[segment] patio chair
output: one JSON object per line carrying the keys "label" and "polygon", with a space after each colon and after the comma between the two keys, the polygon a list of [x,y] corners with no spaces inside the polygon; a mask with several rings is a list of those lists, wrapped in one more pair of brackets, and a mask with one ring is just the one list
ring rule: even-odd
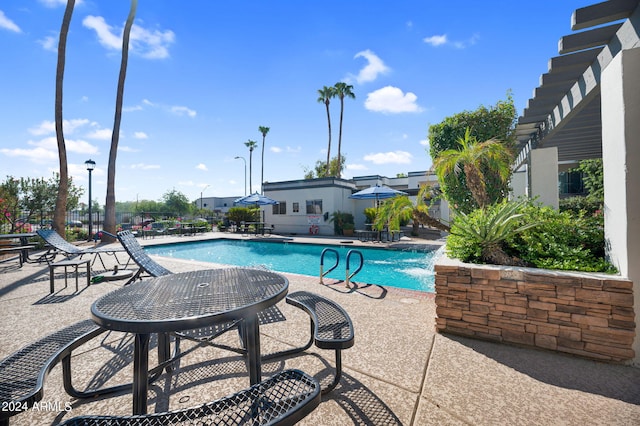
{"label": "patio chair", "polygon": [[[102,258],[102,254],[113,255],[118,264],[122,264],[117,257],[116,253],[123,253],[127,251],[122,247],[113,247],[109,246],[99,247],[80,247],[70,243],[67,241],[54,230],[46,229],[37,230],[37,234],[51,247],[47,253],[48,254],[52,252],[56,254],[60,253],[69,258],[80,256],[80,258],[85,255],[94,255],[92,266],[98,258],[99,259],[104,269],[107,269]],[[128,259],[124,267],[128,266],[129,261]],[[47,262],[49,262],[49,258],[47,257]],[[54,255],[51,260],[56,257]]]}
{"label": "patio chair", "polygon": [[141,274],[145,273],[152,277],[157,277],[172,274],[172,272],[159,264],[150,257],[139,243],[131,231],[125,230],[117,233],[117,237],[124,249],[139,267],[139,268],[125,284],[125,286],[141,278]]}

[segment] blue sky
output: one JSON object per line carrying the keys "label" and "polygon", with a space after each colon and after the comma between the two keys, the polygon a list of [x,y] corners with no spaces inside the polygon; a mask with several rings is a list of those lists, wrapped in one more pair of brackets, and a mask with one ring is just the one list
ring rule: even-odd
{"label": "blue sky", "polygon": [[[345,99],[342,151],[348,160],[344,178],[377,174],[392,177],[399,173],[426,170],[431,166],[427,137],[428,126],[458,112],[493,105],[511,90],[520,115],[551,58],[557,55],[558,38],[569,33],[571,12],[591,2],[546,0],[521,2],[503,1],[311,1],[141,1],[138,6],[130,50],[116,173],[116,200],[159,199],[169,190],[178,190],[192,200],[205,196],[240,196],[245,194],[244,162],[236,156],[245,157],[249,169],[249,152],[243,143],[250,139],[260,144],[253,154],[252,191],[260,190],[262,136],[257,127],[270,127],[265,146],[264,179],[269,182],[302,179],[305,170],[326,157],[328,133],[325,106],[317,102],[317,90],[343,80],[352,85],[357,99]],[[53,121],[57,43],[66,0],[7,0],[0,2],[0,46],[4,62],[0,87],[0,175],[49,177],[59,168]],[[88,174],[83,163],[90,158],[98,163],[93,174],[93,198],[104,204],[108,160],[120,63],[121,33],[131,4],[124,0],[77,0],[68,38],[64,94],[65,135],[70,173],[78,185],[87,188]],[[330,104],[333,133],[332,156],[338,151],[339,99]]]}

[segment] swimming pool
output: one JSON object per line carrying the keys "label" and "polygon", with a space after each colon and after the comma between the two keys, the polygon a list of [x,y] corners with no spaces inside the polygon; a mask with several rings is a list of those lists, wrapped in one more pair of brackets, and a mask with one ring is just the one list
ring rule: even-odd
{"label": "swimming pool", "polygon": [[[373,284],[429,292],[434,292],[433,260],[436,251],[396,250],[341,246],[335,246],[279,242],[264,242],[233,240],[215,240],[186,243],[179,243],[145,247],[145,251],[151,254],[182,259],[201,261],[241,266],[264,266],[271,270],[315,276],[319,276],[321,252],[326,248],[332,248],[339,253],[339,266],[325,277],[345,280],[347,252],[353,249],[361,252],[364,259],[363,269],[350,280],[360,284]],[[326,272],[335,262],[335,253],[329,252],[325,254],[324,268]],[[350,272],[354,272],[360,263],[358,255],[351,255]]]}

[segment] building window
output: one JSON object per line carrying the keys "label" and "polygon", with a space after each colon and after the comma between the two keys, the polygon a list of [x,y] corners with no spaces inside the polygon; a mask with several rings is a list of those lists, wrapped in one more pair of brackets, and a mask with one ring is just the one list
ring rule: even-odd
{"label": "building window", "polygon": [[306,203],[306,214],[321,214],[323,213],[322,208],[322,200],[307,200]]}
{"label": "building window", "polygon": [[294,202],[292,205],[292,211],[295,213],[299,213],[299,204],[298,202]]}
{"label": "building window", "polygon": [[279,204],[274,204],[272,207],[272,214],[276,215],[281,214],[283,215],[286,214],[286,201],[280,201]]}
{"label": "building window", "polygon": [[582,173],[577,171],[568,171],[564,172],[559,172],[559,192],[561,197],[563,196],[582,195],[585,193],[582,176]]}

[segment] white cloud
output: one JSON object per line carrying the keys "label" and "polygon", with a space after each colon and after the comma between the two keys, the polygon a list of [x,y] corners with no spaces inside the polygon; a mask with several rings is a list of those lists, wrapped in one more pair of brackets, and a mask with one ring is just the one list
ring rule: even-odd
{"label": "white cloud", "polygon": [[91,139],[106,140],[111,140],[113,132],[112,129],[108,129],[104,128],[106,129],[97,129],[90,133],[86,135],[86,137]]}
{"label": "white cloud", "polygon": [[99,151],[97,147],[83,140],[75,140],[65,139],[65,145],[68,152],[72,152],[86,154],[97,154]]}
{"label": "white cloud", "polygon": [[359,52],[353,57],[355,58],[364,57],[369,62],[366,66],[360,70],[359,74],[356,77],[356,81],[360,84],[373,81],[380,75],[388,73],[390,70],[378,56],[370,50],[367,50]]}
{"label": "white cloud", "polygon": [[83,19],[83,26],[90,29],[93,29],[98,37],[99,43],[108,49],[119,50],[122,44],[121,39],[118,35],[112,33],[112,27],[106,23],[103,17],[89,15]]}
{"label": "white cloud", "polygon": [[202,163],[201,163],[196,166],[196,169],[204,171],[208,171],[208,169],[206,165]]}
{"label": "white cloud", "polygon": [[148,139],[148,135],[145,132],[139,131],[135,132],[134,133],[134,138],[139,139]]}
{"label": "white cloud", "polygon": [[149,30],[133,24],[130,35],[130,39],[133,49],[140,52],[141,56],[148,59],[163,59],[169,57],[168,46],[174,42],[175,36],[173,32],[169,30],[164,31],[156,30]]}
{"label": "white cloud", "polygon": [[377,165],[386,164],[410,164],[413,157],[411,153],[404,151],[395,151],[391,152],[377,153],[369,154],[364,156],[364,160],[372,162]]}
{"label": "white cloud", "polygon": [[[29,133],[38,136],[44,135],[51,134],[55,133],[55,122],[53,121],[44,120],[36,127],[28,129]],[[65,134],[73,134],[76,129],[90,123],[88,119],[74,119],[70,120],[63,120],[63,130]]]}
{"label": "white cloud", "polygon": [[37,147],[33,149],[16,148],[18,149],[0,149],[0,153],[10,157],[22,157],[36,163],[46,163],[50,161],[56,160],[58,157],[57,152],[52,151],[42,147]]}
{"label": "white cloud", "polygon": [[429,37],[424,38],[423,40],[424,42],[433,46],[436,47],[446,44],[448,40],[447,41],[447,36],[448,35],[445,34],[441,35],[436,35]]}
{"label": "white cloud", "polygon": [[354,171],[359,171],[368,170],[368,168],[366,165],[360,164],[347,164],[346,167],[347,170]]}
{"label": "white cloud", "polygon": [[143,107],[139,105],[137,105],[133,106],[123,107],[123,111],[125,112],[129,112],[143,110]]}
{"label": "white cloud", "polygon": [[271,148],[270,146],[270,151],[275,153],[279,153],[282,152],[282,148],[273,146]]}
{"label": "white cloud", "polygon": [[371,111],[386,113],[388,113],[422,112],[422,108],[416,103],[417,97],[414,93],[408,92],[404,94],[401,89],[391,86],[387,86],[368,94],[365,103],[365,108]]}
{"label": "white cloud", "polygon": [[170,111],[176,115],[180,116],[187,115],[190,117],[195,117],[197,113],[196,112],[195,110],[192,110],[187,107],[183,106],[174,106],[170,108]]}
{"label": "white cloud", "polygon": [[52,36],[46,36],[42,39],[37,41],[45,50],[53,52],[57,52],[57,44],[58,40],[56,37]]}
{"label": "white cloud", "polygon": [[133,164],[129,167],[132,169],[148,170],[155,169],[160,169],[160,166],[158,165],[152,165],[143,163],[139,163],[137,164]]}
{"label": "white cloud", "polygon": [[469,46],[475,45],[479,39],[479,35],[475,34],[471,36],[468,40],[460,41],[453,41],[449,40],[446,34],[441,35],[436,35],[429,37],[424,38],[423,41],[428,44],[434,47],[438,47],[444,45],[451,45],[456,48],[463,49]]}
{"label": "white cloud", "polygon": [[126,146],[118,145],[118,151],[127,152],[138,152],[141,150]]}
{"label": "white cloud", "polygon": [[301,146],[293,147],[287,146],[286,148],[286,152],[289,153],[300,153],[302,150]]}
{"label": "white cloud", "polygon": [[19,26],[6,16],[2,10],[0,10],[0,28],[1,28],[14,32],[19,33],[23,32],[22,31]]}
{"label": "white cloud", "polygon": [[[150,30],[135,24],[131,27],[130,40],[130,52],[148,59],[163,59],[169,57],[168,46],[174,42],[175,36],[173,32],[169,30]],[[122,35],[124,28],[116,28],[106,23],[103,17],[89,15],[83,19],[83,26],[95,31],[100,44],[109,50],[120,50],[122,45]]]}
{"label": "white cloud", "polygon": [[419,141],[419,144],[423,146],[429,147],[429,139],[426,139]]}

